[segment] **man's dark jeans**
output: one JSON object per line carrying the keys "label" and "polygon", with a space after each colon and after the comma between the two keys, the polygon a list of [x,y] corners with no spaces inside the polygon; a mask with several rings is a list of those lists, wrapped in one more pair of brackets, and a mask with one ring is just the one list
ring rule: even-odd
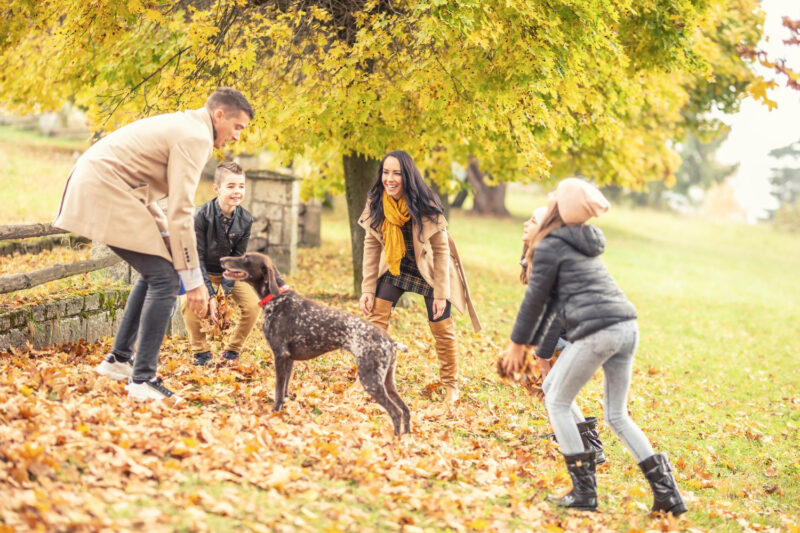
{"label": "man's dark jeans", "polygon": [[172,263],[160,257],[113,247],[109,248],[133,267],[140,275],[129,295],[112,350],[115,354],[129,357],[133,355],[136,343],[136,354],[134,362],[133,380],[150,380],[156,376],[158,357],[179,288],[179,277]]}

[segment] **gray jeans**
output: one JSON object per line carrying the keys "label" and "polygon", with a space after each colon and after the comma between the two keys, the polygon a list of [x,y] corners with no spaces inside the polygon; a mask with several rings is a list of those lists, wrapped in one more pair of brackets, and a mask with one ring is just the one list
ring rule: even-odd
{"label": "gray jeans", "polygon": [[128,297],[123,316],[114,341],[112,352],[118,355],[129,357],[134,353],[134,347],[136,343],[136,355],[134,361],[133,380],[150,380],[156,376],[159,352],[166,332],[171,312],[180,286],[179,277],[171,262],[160,257],[117,248],[110,247],[115,253],[132,266],[140,275]]}
{"label": "gray jeans", "polygon": [[633,361],[639,338],[638,323],[634,320],[628,320],[600,330],[567,346],[548,375],[543,386],[545,393],[545,404],[549,417],[563,454],[572,455],[584,452],[584,447],[575,420],[574,401],[579,392],[602,365],[604,374],[604,412],[607,423],[640,462],[654,454],[651,444],[639,427],[632,421],[627,412],[627,397],[631,381]]}
{"label": "gray jeans", "polygon": [[[585,417],[575,401],[573,400],[570,409],[574,420],[577,424],[585,421]],[[552,379],[553,373],[552,369],[543,382],[542,387],[543,391],[546,397],[552,386]],[[561,338],[559,338],[557,342],[556,349],[562,352],[571,344],[569,342]],[[562,360],[560,357],[556,363]]]}

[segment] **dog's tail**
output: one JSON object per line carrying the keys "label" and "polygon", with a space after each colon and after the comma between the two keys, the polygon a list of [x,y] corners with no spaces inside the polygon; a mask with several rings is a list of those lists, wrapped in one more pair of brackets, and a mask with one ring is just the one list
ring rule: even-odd
{"label": "dog's tail", "polygon": [[401,352],[406,353],[408,352],[408,348],[405,344],[395,341],[393,341],[394,347],[395,345],[396,350]]}

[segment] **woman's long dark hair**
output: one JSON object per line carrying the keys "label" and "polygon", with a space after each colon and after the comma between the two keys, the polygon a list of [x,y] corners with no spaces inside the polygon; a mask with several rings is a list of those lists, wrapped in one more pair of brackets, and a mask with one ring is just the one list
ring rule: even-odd
{"label": "woman's long dark hair", "polygon": [[420,171],[409,154],[403,151],[392,151],[384,156],[379,166],[376,181],[369,191],[368,196],[369,214],[371,221],[370,226],[379,232],[384,219],[382,204],[384,189],[382,177],[384,162],[389,157],[395,157],[401,164],[402,189],[408,211],[413,222],[417,224],[420,241],[422,237],[422,218],[425,217],[435,222],[439,216],[444,216],[444,210],[438,196],[425,182]]}

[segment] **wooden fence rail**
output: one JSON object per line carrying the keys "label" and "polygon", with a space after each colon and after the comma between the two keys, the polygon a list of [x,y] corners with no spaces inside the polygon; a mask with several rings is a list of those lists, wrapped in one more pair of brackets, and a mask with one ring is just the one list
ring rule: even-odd
{"label": "wooden fence rail", "polygon": [[[4,275],[0,276],[0,294],[26,289],[51,281],[98,270],[111,266],[121,261],[121,258],[113,254],[109,254],[98,258],[78,261],[67,264],[59,264],[25,273]],[[54,227],[48,223],[35,223],[31,224],[10,225],[0,226],[0,240],[21,239],[69,232]]]}
{"label": "wooden fence rail", "polygon": [[67,264],[60,264],[40,269],[27,273],[6,275],[0,276],[0,294],[6,293],[29,288],[51,281],[61,279],[75,275],[90,272],[111,266],[121,261],[117,255],[109,255],[98,259],[83,260]]}
{"label": "wooden fence rail", "polygon": [[49,223],[35,223],[31,224],[5,225],[0,226],[0,240],[19,239],[44,236],[53,234],[68,233],[67,231],[54,227]]}

